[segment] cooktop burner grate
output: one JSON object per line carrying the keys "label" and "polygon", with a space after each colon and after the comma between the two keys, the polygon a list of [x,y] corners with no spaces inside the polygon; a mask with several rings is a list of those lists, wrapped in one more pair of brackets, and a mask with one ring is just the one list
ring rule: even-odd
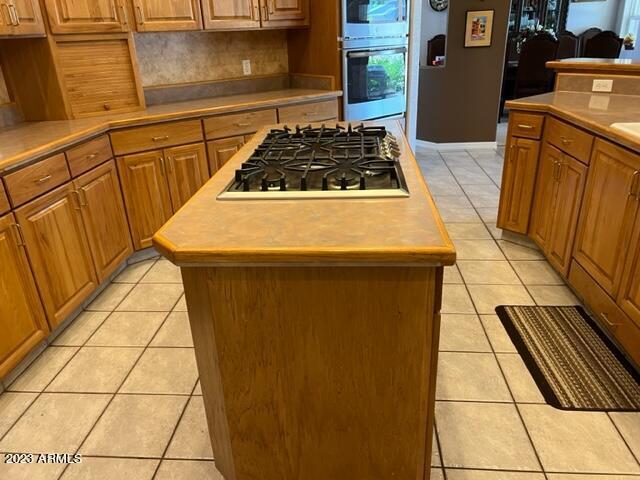
{"label": "cooktop burner grate", "polygon": [[395,138],[383,127],[356,125],[345,126],[302,127],[273,129],[246,162],[236,171],[234,179],[219,198],[277,198],[308,197],[317,198],[341,196],[346,194],[365,197],[380,196],[409,196],[399,159],[400,152]]}

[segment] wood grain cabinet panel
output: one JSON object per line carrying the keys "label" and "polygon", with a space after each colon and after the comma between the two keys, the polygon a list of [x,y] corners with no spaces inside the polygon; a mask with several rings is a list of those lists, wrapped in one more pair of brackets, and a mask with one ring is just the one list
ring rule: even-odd
{"label": "wood grain cabinet panel", "polygon": [[211,175],[213,175],[227,163],[242,147],[247,141],[245,137],[241,136],[233,137],[211,141],[207,143],[209,158],[209,167]]}
{"label": "wood grain cabinet panel", "polygon": [[[640,327],[640,206],[638,206],[630,243],[627,249],[628,254],[624,263],[624,268],[622,281],[618,297],[618,302],[625,313]],[[640,203],[640,174],[637,174],[634,188],[634,196],[636,203]],[[640,349],[638,353],[640,356]]]}
{"label": "wood grain cabinet panel", "polygon": [[522,234],[528,233],[530,213],[534,192],[540,146],[540,142],[530,139],[510,137],[508,143],[503,175],[497,227]]}
{"label": "wood grain cabinet panel", "polygon": [[212,30],[232,30],[257,29],[261,27],[260,18],[260,7],[259,0],[202,0],[202,8],[204,20],[204,28]]}
{"label": "wood grain cabinet panel", "polygon": [[633,227],[638,209],[638,202],[633,190],[640,168],[640,156],[618,147],[606,141],[598,139],[595,144],[590,163],[588,176],[578,229],[574,256],[580,264],[601,286],[612,297],[616,297]]}
{"label": "wood grain cabinet panel", "polygon": [[204,125],[205,135],[207,139],[216,139],[248,134],[254,134],[263,127],[269,125],[278,123],[277,112],[275,109],[268,109],[249,112],[211,117],[204,120]]}
{"label": "wood grain cabinet panel", "polygon": [[510,115],[509,122],[509,127],[513,136],[524,138],[536,139],[536,140],[541,138],[543,131],[543,127],[545,119],[544,115],[525,112],[514,112]]}
{"label": "wood grain cabinet panel", "polygon": [[45,30],[44,23],[40,7],[38,0],[0,0],[0,36],[22,36],[45,35]]}
{"label": "wood grain cabinet panel", "polygon": [[141,32],[156,31],[171,31],[198,30],[202,29],[202,24],[200,8],[200,0],[175,0],[171,1],[163,0],[133,0],[137,30]]}
{"label": "wood grain cabinet panel", "polygon": [[205,148],[203,142],[198,144],[175,147],[165,150],[165,159],[167,171],[167,177],[173,210],[177,211],[205,184],[209,177],[209,173]]}
{"label": "wood grain cabinet panel", "polygon": [[261,5],[262,27],[300,27],[309,25],[309,0],[260,0]]}
{"label": "wood grain cabinet panel", "polygon": [[4,177],[7,188],[7,192],[14,207],[21,205],[52,189],[61,185],[70,179],[70,174],[68,170],[67,163],[63,154],[58,154],[21,169]]}
{"label": "wood grain cabinet panel", "polygon": [[66,151],[65,153],[71,174],[75,177],[84,173],[112,158],[113,155],[108,135],[103,135],[93,140],[92,140]]}
{"label": "wood grain cabinet panel", "polygon": [[335,120],[338,118],[338,104],[337,100],[317,102],[283,107],[278,109],[279,121],[282,123],[305,123]]}
{"label": "wood grain cabinet panel", "polygon": [[85,174],[74,181],[74,186],[78,192],[82,217],[92,255],[94,266],[100,282],[106,280],[133,251],[131,239],[116,168],[114,160],[103,165]]}
{"label": "wood grain cabinet panel", "polygon": [[131,38],[109,38],[84,41],[60,42],[56,47],[60,69],[60,74],[64,82],[72,114],[76,118],[103,114],[107,112],[126,112],[140,109],[144,107],[143,93],[139,85],[137,68],[134,62],[135,55],[132,49]]}
{"label": "wood grain cabinet panel", "polygon": [[200,120],[185,121],[162,123],[143,127],[119,130],[111,133],[111,138],[114,151],[116,155],[124,155],[149,150],[157,150],[168,147],[200,142],[203,140],[202,126]]}
{"label": "wood grain cabinet panel", "polygon": [[0,214],[3,214],[10,210],[10,205],[2,182],[0,179]]}
{"label": "wood grain cabinet panel", "polygon": [[44,0],[47,13],[52,32],[56,34],[122,32],[129,31],[129,22],[127,17],[125,0]]}
{"label": "wood grain cabinet panel", "polygon": [[39,297],[14,216],[11,214],[0,218],[0,333],[0,378],[2,378],[18,364],[29,352],[33,348],[46,337],[49,331]]}
{"label": "wood grain cabinet panel", "polygon": [[156,232],[172,215],[171,199],[166,178],[165,163],[163,152],[159,150],[140,154],[119,157],[117,161],[128,218],[134,245],[136,250],[152,246],[152,237]]}
{"label": "wood grain cabinet panel", "polygon": [[39,291],[46,311],[50,326],[54,328],[68,317],[98,286],[89,247],[73,185],[69,183],[35,200],[16,211],[16,216],[23,232],[26,248]]}
{"label": "wood grain cabinet panel", "polygon": [[556,181],[558,166],[563,161],[563,154],[556,148],[545,142],[542,147],[539,160],[538,173],[536,181],[534,200],[531,217],[531,224],[529,230],[530,237],[543,249],[547,245],[551,226],[551,222],[558,192],[558,182]]}

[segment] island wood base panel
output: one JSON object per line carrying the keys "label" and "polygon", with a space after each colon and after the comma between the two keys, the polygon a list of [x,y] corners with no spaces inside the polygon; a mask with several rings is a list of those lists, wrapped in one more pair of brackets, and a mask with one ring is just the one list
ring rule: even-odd
{"label": "island wood base panel", "polygon": [[402,480],[429,479],[443,268],[430,267],[309,267],[183,267],[182,273],[216,466],[227,480],[341,480],[387,478]]}

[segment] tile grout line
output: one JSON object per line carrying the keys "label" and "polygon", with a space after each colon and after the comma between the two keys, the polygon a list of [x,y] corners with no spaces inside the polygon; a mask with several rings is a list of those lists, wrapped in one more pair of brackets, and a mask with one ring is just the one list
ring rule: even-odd
{"label": "tile grout line", "polygon": [[640,458],[638,458],[634,452],[624,436],[618,427],[618,426],[611,416],[610,414],[611,412],[606,411],[608,412],[604,412],[609,419],[613,426],[616,431],[621,438],[623,442],[638,465],[640,468]]}

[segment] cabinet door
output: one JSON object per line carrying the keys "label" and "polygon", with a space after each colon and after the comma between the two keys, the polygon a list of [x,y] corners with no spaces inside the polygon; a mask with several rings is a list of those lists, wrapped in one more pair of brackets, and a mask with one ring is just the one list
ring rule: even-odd
{"label": "cabinet door", "polygon": [[199,0],[176,0],[169,2],[165,0],[133,0],[137,27],[137,31],[170,31],[193,30],[200,30],[202,26]]}
{"label": "cabinet door", "polygon": [[565,155],[557,169],[557,175],[558,189],[550,225],[551,229],[547,245],[545,250],[549,261],[563,276],[567,277],[571,261],[577,223],[587,175],[587,167],[576,159]]}
{"label": "cabinet door", "polygon": [[172,204],[174,211],[180,209],[206,182],[209,177],[205,148],[203,143],[176,147],[165,150],[165,154],[167,171],[167,176]]}
{"label": "cabinet door", "polygon": [[78,192],[82,216],[90,247],[97,276],[100,281],[107,279],[132,252],[132,245],[116,168],[113,160],[90,171],[74,181],[74,186]]}
{"label": "cabinet door", "polygon": [[497,227],[522,234],[528,233],[530,213],[532,203],[537,170],[540,142],[528,139],[511,137],[509,141],[507,158],[504,167]]}
{"label": "cabinet door", "polygon": [[14,216],[10,214],[0,218],[0,333],[0,378],[2,378],[22,360],[34,346],[44,339],[49,331],[26,255]]}
{"label": "cabinet door", "polygon": [[531,238],[544,250],[547,248],[548,238],[552,222],[558,189],[558,183],[557,179],[559,167],[563,159],[563,154],[556,148],[545,142],[541,151],[537,178],[535,186],[535,198],[531,218],[531,225],[529,230]]}
{"label": "cabinet door", "polygon": [[26,248],[50,325],[53,328],[63,321],[95,290],[98,285],[88,244],[79,209],[79,204],[74,197],[75,192],[71,182],[35,200],[16,211],[16,216],[24,234]]}
{"label": "cabinet door", "polygon": [[240,150],[245,143],[245,138],[242,136],[216,140],[208,142],[209,164],[211,175],[215,174],[222,166]]}
{"label": "cabinet door", "polygon": [[[627,250],[628,254],[626,259],[620,291],[618,298],[618,303],[624,312],[640,327],[640,213],[636,218],[630,244]],[[636,180],[635,193],[636,204],[640,202],[640,180]]]}
{"label": "cabinet door", "polygon": [[205,29],[214,30],[256,29],[260,28],[260,9],[259,0],[202,0],[202,7]]}
{"label": "cabinet door", "polygon": [[125,203],[135,249],[138,250],[152,246],[152,237],[156,232],[172,215],[171,201],[167,182],[163,154],[161,150],[117,158],[118,168],[121,180]]}
{"label": "cabinet door", "polygon": [[628,151],[602,140],[597,140],[592,154],[577,235],[574,256],[579,263],[603,288],[610,295],[615,298],[629,245],[631,230],[638,207],[638,203],[632,192],[632,186],[637,177],[635,173],[640,167],[640,157]]}
{"label": "cabinet door", "polygon": [[261,5],[262,27],[297,27],[309,25],[309,0],[260,0]]}
{"label": "cabinet door", "polygon": [[13,36],[28,35],[43,35],[45,31],[43,19],[40,7],[38,0],[0,0],[0,35],[9,35]]}
{"label": "cabinet door", "polygon": [[45,5],[52,32],[56,34],[79,33],[125,32],[129,30],[128,21],[124,0],[86,0],[82,1],[70,0],[44,0]]}

